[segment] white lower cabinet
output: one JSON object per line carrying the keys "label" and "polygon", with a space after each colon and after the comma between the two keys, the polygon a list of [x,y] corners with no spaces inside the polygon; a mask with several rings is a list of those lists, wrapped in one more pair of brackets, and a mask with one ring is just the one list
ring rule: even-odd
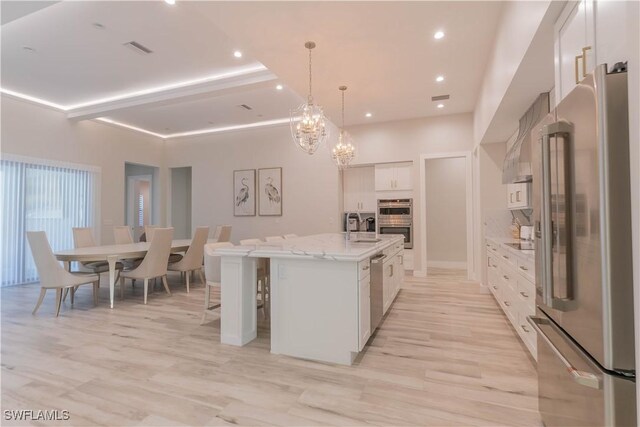
{"label": "white lower cabinet", "polygon": [[398,293],[402,284],[405,272],[404,269],[404,254],[403,243],[399,243],[399,244],[384,251],[384,255],[388,257],[384,260],[383,267],[383,314],[385,314],[391,305]]}
{"label": "white lower cabinet", "polygon": [[536,334],[526,319],[535,314],[535,301],[534,268],[531,260],[523,256],[517,256],[497,242],[487,239],[486,244],[487,253],[486,257],[487,267],[487,286],[532,356],[537,360],[536,339]]}
{"label": "white lower cabinet", "polygon": [[359,350],[363,349],[371,334],[370,313],[370,278],[368,275],[367,277],[359,280]]}

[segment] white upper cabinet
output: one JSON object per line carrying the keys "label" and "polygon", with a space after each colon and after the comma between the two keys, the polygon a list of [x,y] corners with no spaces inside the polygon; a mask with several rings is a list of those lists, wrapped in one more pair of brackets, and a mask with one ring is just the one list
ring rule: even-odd
{"label": "white upper cabinet", "polygon": [[592,71],[595,65],[595,57],[593,14],[593,0],[583,0],[578,2],[569,2],[558,19],[554,28],[555,34],[555,76],[556,102],[559,103],[576,85],[584,76]]}
{"label": "white upper cabinet", "polygon": [[367,167],[356,167],[348,168],[343,171],[344,210],[350,212],[368,212],[375,213],[376,209],[376,201],[374,177],[374,166]]}
{"label": "white upper cabinet", "polygon": [[412,190],[412,162],[404,162],[402,163],[395,163],[375,165],[375,191],[393,191]]}
{"label": "white upper cabinet", "polygon": [[604,1],[582,0],[577,2],[569,2],[558,19],[554,27],[555,45],[555,92],[556,104],[560,102],[585,76],[593,71],[596,65],[606,63],[610,71],[615,63],[628,61],[627,33],[626,24],[630,6],[628,2],[620,1]]}

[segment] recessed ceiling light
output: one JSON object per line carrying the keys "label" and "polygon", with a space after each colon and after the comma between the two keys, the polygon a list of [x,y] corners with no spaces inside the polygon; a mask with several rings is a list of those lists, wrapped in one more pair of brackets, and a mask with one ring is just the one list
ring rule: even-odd
{"label": "recessed ceiling light", "polygon": [[92,25],[94,28],[102,30],[105,29],[105,26],[102,24],[98,22],[94,22]]}
{"label": "recessed ceiling light", "polygon": [[368,118],[372,117],[372,113],[369,112],[364,115]]}
{"label": "recessed ceiling light", "polygon": [[177,0],[164,0],[167,4],[171,5],[175,5],[176,1]]}
{"label": "recessed ceiling light", "polygon": [[444,36],[444,32],[442,31],[438,31],[434,34],[434,38],[437,39],[442,39]]}
{"label": "recessed ceiling light", "polygon": [[237,58],[241,58],[243,54],[242,53],[241,51],[236,50],[235,52],[234,50],[233,56]]}
{"label": "recessed ceiling light", "polygon": [[277,91],[278,90],[283,90],[283,85],[279,84],[276,86]]}
{"label": "recessed ceiling light", "polygon": [[23,46],[22,49],[26,51],[31,53],[35,53],[36,50],[33,48],[29,46]]}
{"label": "recessed ceiling light", "polygon": [[444,81],[444,76],[437,76],[436,78],[436,82],[440,82]]}
{"label": "recessed ceiling light", "polygon": [[444,104],[439,104],[438,103],[437,108],[441,109],[444,108]]}

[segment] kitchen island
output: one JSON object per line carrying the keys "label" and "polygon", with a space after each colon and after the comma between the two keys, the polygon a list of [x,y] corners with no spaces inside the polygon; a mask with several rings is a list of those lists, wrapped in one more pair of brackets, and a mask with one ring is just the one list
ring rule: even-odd
{"label": "kitchen island", "polygon": [[[308,236],[251,246],[237,246],[217,250],[221,256],[221,343],[243,346],[257,336],[256,287],[256,261],[260,258],[269,258],[270,265],[271,353],[350,365],[366,343],[372,332],[371,313],[372,302],[380,304],[381,315],[388,310],[399,289],[404,273],[403,263],[404,239],[402,235],[389,235],[377,236],[372,233],[352,233],[348,241],[344,232]],[[371,258],[377,264],[375,281],[380,283],[379,298],[371,299]]]}

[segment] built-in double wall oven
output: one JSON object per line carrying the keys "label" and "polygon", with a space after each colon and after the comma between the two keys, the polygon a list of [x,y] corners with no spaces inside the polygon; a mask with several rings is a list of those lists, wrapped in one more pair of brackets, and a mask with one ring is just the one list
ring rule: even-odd
{"label": "built-in double wall oven", "polygon": [[377,201],[378,213],[377,228],[378,234],[400,234],[405,237],[404,246],[407,249],[413,249],[413,227],[412,204],[412,199],[381,199]]}

